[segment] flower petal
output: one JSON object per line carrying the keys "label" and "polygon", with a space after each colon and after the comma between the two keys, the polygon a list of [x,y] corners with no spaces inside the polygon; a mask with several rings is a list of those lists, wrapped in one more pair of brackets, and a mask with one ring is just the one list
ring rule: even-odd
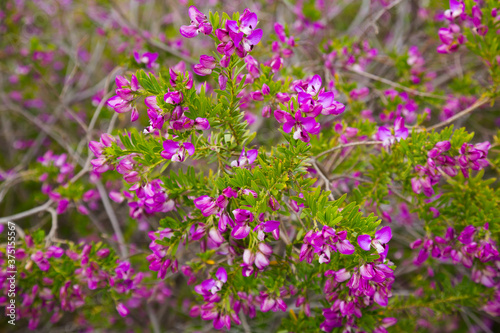
{"label": "flower petal", "polygon": [[388,243],[391,239],[392,238],[392,234],[390,226],[386,226],[382,228],[375,233],[375,239],[377,239],[380,243],[384,244]]}
{"label": "flower petal", "polygon": [[358,244],[363,250],[368,251],[370,250],[371,243],[371,239],[370,235],[364,234],[366,235],[362,235],[358,236],[357,240]]}

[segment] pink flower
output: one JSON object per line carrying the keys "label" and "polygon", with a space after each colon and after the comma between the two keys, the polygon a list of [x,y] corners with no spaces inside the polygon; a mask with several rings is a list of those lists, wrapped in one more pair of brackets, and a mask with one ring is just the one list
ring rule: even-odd
{"label": "pink flower", "polygon": [[392,236],[391,228],[389,226],[385,226],[379,230],[375,234],[375,238],[373,239],[368,234],[358,236],[358,244],[364,251],[369,251],[371,246],[372,246],[376,249],[378,253],[383,253],[385,250],[383,244],[387,244],[390,240]]}
{"label": "pink flower", "polygon": [[129,310],[121,303],[118,303],[116,307],[117,310],[119,314],[123,317],[127,316],[129,314]]}
{"label": "pink flower", "polygon": [[309,142],[310,138],[309,134],[319,134],[321,128],[319,123],[317,123],[314,117],[302,117],[301,111],[297,111],[294,119],[289,113],[279,110],[274,111],[274,115],[277,121],[283,124],[283,128],[284,132],[289,133],[293,130],[293,138],[300,140],[304,142]]}
{"label": "pink flower", "polygon": [[377,139],[383,141],[383,147],[387,147],[402,139],[406,139],[409,134],[408,130],[404,124],[404,118],[399,117],[395,119],[394,126],[394,133],[389,129],[383,126],[380,126],[376,135]]}
{"label": "pink flower", "polygon": [[254,149],[255,150],[248,150],[243,149],[237,161],[232,161],[231,164],[232,167],[242,167],[250,165],[256,160],[258,154],[258,150]]}
{"label": "pink flower", "polygon": [[165,140],[163,144],[164,151],[161,152],[161,156],[166,159],[169,159],[175,162],[182,162],[186,159],[186,154],[190,155],[190,156],[194,154],[195,150],[194,146],[188,142],[183,143],[181,142],[177,142],[170,140]]}
{"label": "pink flower", "polygon": [[146,52],[142,54],[141,54],[136,51],[134,53],[134,57],[137,63],[141,64],[145,64],[147,68],[152,68],[154,65],[158,57],[158,53],[154,53]]}
{"label": "pink flower", "polygon": [[181,26],[180,31],[181,35],[187,38],[192,38],[198,35],[200,32],[206,35],[210,35],[212,32],[212,27],[208,20],[206,16],[198,10],[195,6],[191,6],[188,11],[191,22],[190,26]]}
{"label": "pink flower", "polygon": [[206,55],[201,55],[200,58],[200,64],[197,64],[193,66],[193,70],[197,75],[204,76],[209,75],[213,72],[212,71],[216,66],[216,60],[214,57]]}
{"label": "pink flower", "polygon": [[258,238],[261,242],[262,241],[264,240],[266,236],[265,236],[264,232],[268,233],[272,233],[273,237],[277,240],[279,239],[279,235],[280,231],[279,232],[280,221],[270,220],[269,221],[263,222],[257,225],[254,229],[254,231],[258,231]]}

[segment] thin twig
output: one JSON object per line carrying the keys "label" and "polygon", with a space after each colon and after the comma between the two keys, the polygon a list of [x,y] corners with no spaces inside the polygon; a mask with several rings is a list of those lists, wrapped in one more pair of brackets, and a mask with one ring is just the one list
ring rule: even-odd
{"label": "thin twig", "polygon": [[45,211],[49,208],[52,203],[52,200],[48,200],[45,204],[20,213],[5,217],[1,218],[0,219],[0,223],[3,223],[20,219],[29,216],[33,215],[39,212]]}
{"label": "thin twig", "polygon": [[46,237],[46,241],[47,245],[51,242],[56,238],[56,234],[58,226],[58,217],[57,212],[51,207],[46,208],[46,209],[52,216],[52,223],[51,228],[47,236]]}
{"label": "thin twig", "polygon": [[376,145],[384,143],[381,141],[360,141],[358,142],[353,142],[339,145],[322,152],[314,157],[316,160],[321,157],[331,152],[341,149],[354,146],[365,145]]}
{"label": "thin twig", "polygon": [[15,226],[17,233],[20,237],[20,238],[24,239],[25,238],[25,234],[22,228],[17,224],[11,221],[0,221],[0,224],[4,224],[13,223]]}
{"label": "thin twig", "polygon": [[313,159],[312,158],[311,163],[322,179],[324,181],[326,190],[330,192],[329,197],[331,201],[335,200],[335,199],[332,193],[331,194],[330,182],[326,176],[323,172],[319,167],[315,159]]}
{"label": "thin twig", "polygon": [[158,319],[156,314],[150,304],[147,304],[147,312],[151,322],[153,329],[154,333],[160,333],[160,327]]}
{"label": "thin twig", "polygon": [[476,101],[476,102],[466,109],[458,113],[446,120],[428,128],[424,129],[420,129],[416,130],[419,132],[426,131],[424,130],[430,131],[450,124],[456,120],[470,113],[485,104],[486,104],[491,101],[491,99],[487,97],[481,97],[481,98]]}
{"label": "thin twig", "polygon": [[382,16],[384,14],[391,9],[403,1],[401,0],[397,0],[392,3],[387,6],[386,6],[376,13],[374,17],[364,26],[359,34],[360,38],[361,36],[362,38],[367,31],[370,26],[374,27],[376,31],[378,34],[378,30],[376,26],[376,23]]}
{"label": "thin twig", "polygon": [[242,313],[241,317],[240,318],[244,332],[247,333],[251,333],[251,330],[249,324],[247,322],[245,314]]}
{"label": "thin twig", "polygon": [[96,182],[96,186],[98,190],[106,212],[109,218],[114,231],[118,240],[121,255],[122,259],[128,257],[128,250],[126,246],[125,247],[125,242],[123,234],[122,234],[118,220],[109,200],[108,194],[101,181]]}
{"label": "thin twig", "polygon": [[447,97],[433,94],[416,90],[402,85],[384,78],[373,74],[349,67],[347,67],[347,70],[373,80],[379,81],[395,88],[397,88],[418,96],[438,99],[445,100],[447,99]]}

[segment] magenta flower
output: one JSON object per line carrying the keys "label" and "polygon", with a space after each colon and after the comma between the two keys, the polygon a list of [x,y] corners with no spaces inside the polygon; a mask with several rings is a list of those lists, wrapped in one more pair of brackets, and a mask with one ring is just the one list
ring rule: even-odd
{"label": "magenta flower", "polygon": [[120,113],[124,113],[132,111],[132,105],[130,104],[131,98],[127,96],[128,99],[123,99],[120,95],[116,95],[107,100],[107,105],[112,108],[115,112]]}
{"label": "magenta flower", "polygon": [[279,110],[275,110],[274,115],[277,121],[284,124],[283,127],[284,132],[289,133],[293,130],[293,138],[297,140],[297,139],[307,143],[311,140],[309,134],[319,134],[321,129],[319,123],[317,123],[314,117],[301,117],[301,111],[297,111],[294,118],[288,113],[284,111]]}
{"label": "magenta flower", "polygon": [[297,85],[294,90],[298,93],[305,93],[311,96],[315,96],[319,93],[322,83],[321,77],[318,75],[314,75],[307,84],[303,84]]}
{"label": "magenta flower", "polygon": [[149,109],[156,110],[161,110],[161,109],[158,104],[156,96],[147,96],[144,101],[146,105]]}
{"label": "magenta flower", "polygon": [[219,210],[220,207],[218,206],[216,202],[212,197],[206,195],[204,196],[198,197],[198,198],[194,200],[195,207],[201,210],[203,215],[205,217],[216,214]]}
{"label": "magenta flower", "polygon": [[136,76],[132,74],[131,81],[130,81],[124,77],[118,75],[115,80],[117,87],[118,87],[115,91],[116,95],[107,100],[107,105],[112,108],[115,112],[120,113],[124,113],[132,111],[131,117],[131,121],[134,121],[138,119],[138,112],[136,108],[132,105],[134,98],[134,93],[139,89],[139,85]]}
{"label": "magenta flower", "polygon": [[188,26],[181,26],[180,31],[181,35],[187,38],[192,38],[198,35],[200,32],[206,35],[210,35],[212,32],[212,27],[208,20],[206,16],[198,10],[195,6],[191,6],[188,11],[189,12],[189,16],[191,20],[191,24]]}
{"label": "magenta flower", "polygon": [[321,89],[322,81],[320,75],[314,75],[307,84],[300,80],[294,89],[298,94],[298,101],[300,110],[310,117],[315,117],[321,113],[325,115],[334,114],[338,115],[345,111],[345,106],[342,104],[334,100],[334,96],[333,92],[327,92]]}
{"label": "magenta flower", "polygon": [[42,272],[43,271],[48,271],[50,267],[50,262],[49,264],[48,258],[51,258],[46,254],[45,254],[41,251],[37,251],[37,252],[31,255],[31,259],[35,262]]}
{"label": "magenta flower", "polygon": [[233,211],[235,226],[231,232],[231,236],[236,239],[243,239],[247,237],[251,230],[251,227],[248,225],[253,221],[254,217],[250,211],[243,209],[237,209]]}
{"label": "magenta flower", "polygon": [[255,253],[251,252],[249,249],[245,249],[243,254],[242,273],[243,276],[247,277],[251,275],[255,272],[256,275],[257,273],[254,268],[254,264],[258,270],[262,270],[270,264],[269,258],[273,252],[271,246],[265,243],[259,243],[258,247],[258,251]]}
{"label": "magenta flower", "polygon": [[275,32],[278,37],[278,39],[281,41],[279,42],[285,43],[286,39],[285,29],[284,28],[281,24],[276,22],[274,25]]}
{"label": "magenta flower", "polygon": [[119,314],[123,317],[127,316],[129,314],[129,310],[121,303],[118,303],[116,307],[117,310]]}
{"label": "magenta flower", "polygon": [[269,221],[263,222],[257,225],[253,230],[258,232],[258,238],[261,242],[262,241],[264,240],[266,236],[265,236],[264,232],[268,233],[272,233],[273,237],[277,240],[278,240],[280,235],[279,236],[280,230],[279,232],[280,221],[270,220]]}
{"label": "magenta flower", "polygon": [[330,263],[331,252],[340,252],[341,254],[350,255],[355,252],[354,246],[346,238],[348,233],[344,230],[337,233],[333,228],[324,225],[321,231],[313,232],[312,230],[308,231],[304,237],[304,242],[301,248],[299,257],[300,261],[307,260],[308,263],[311,263],[314,257],[314,253],[318,254],[319,258],[319,263]]}
{"label": "magenta flower", "polygon": [[387,244],[390,240],[392,236],[391,228],[389,226],[385,226],[379,230],[375,234],[375,238],[373,239],[368,234],[358,236],[358,244],[364,251],[369,251],[371,246],[372,246],[376,249],[378,253],[383,253],[385,250],[383,244]]}
{"label": "magenta flower", "polygon": [[465,5],[463,1],[451,0],[449,2],[450,5],[450,9],[446,10],[444,14],[444,15],[447,19],[451,21],[460,16],[464,13],[465,7]]}
{"label": "magenta flower", "polygon": [[260,300],[260,307],[262,312],[266,312],[271,311],[275,312],[278,310],[285,311],[287,310],[287,306],[285,302],[279,297],[262,292],[261,291]]}
{"label": "magenta flower", "polygon": [[438,32],[438,36],[443,44],[439,45],[437,48],[437,53],[447,54],[455,52],[458,50],[459,45],[464,44],[465,40],[465,36],[462,34],[459,26],[455,24],[450,24],[449,28],[440,28]]}
{"label": "magenta flower", "polygon": [[255,29],[258,22],[258,19],[256,14],[252,12],[247,8],[240,17],[239,22],[232,20],[227,20],[225,29],[216,29],[216,36],[222,42],[216,47],[219,53],[229,56],[236,51],[236,54],[241,58],[245,58],[249,52],[253,49],[253,47],[259,43],[264,32],[260,29]]}
{"label": "magenta flower", "polygon": [[[430,198],[434,193],[433,185],[435,185],[439,180],[439,174],[437,174],[437,169],[434,167],[429,167],[431,166],[425,167],[418,164],[415,168],[417,172],[418,176],[411,179],[412,190],[418,194],[423,193]],[[433,161],[430,158],[429,161]]]}
{"label": "magenta flower", "polygon": [[404,118],[399,117],[395,119],[394,126],[394,133],[389,129],[383,126],[380,126],[376,135],[377,139],[383,141],[383,147],[387,147],[402,139],[406,139],[409,134],[408,130],[404,124]]}
{"label": "magenta flower", "polygon": [[195,287],[195,291],[199,294],[206,296],[210,296],[216,293],[222,289],[223,284],[227,282],[227,273],[224,267],[219,267],[215,275],[217,279],[209,279],[202,282],[202,284]]}
{"label": "magenta flower", "polygon": [[194,147],[191,143],[187,142],[183,143],[181,142],[177,142],[170,140],[165,140],[163,144],[164,151],[161,152],[161,156],[166,159],[169,159],[175,162],[182,162],[186,159],[186,154],[193,155],[195,151]]}
{"label": "magenta flower", "polygon": [[337,271],[329,270],[328,270],[323,274],[326,276],[332,276],[333,280],[334,280],[338,283],[340,283],[349,280],[351,277],[351,273],[344,268],[341,269]]}
{"label": "magenta flower", "polygon": [[232,161],[231,164],[232,167],[243,167],[249,165],[251,165],[256,159],[258,154],[258,150],[254,149],[255,150],[248,150],[243,149],[237,161]]}
{"label": "magenta flower", "polygon": [[189,130],[193,129],[200,130],[206,130],[210,129],[210,125],[207,119],[199,117],[194,120],[188,118],[183,115],[178,119],[176,120],[172,120],[170,124],[172,129],[179,131]]}
{"label": "magenta flower", "polygon": [[457,239],[459,241],[463,244],[465,245],[470,244],[473,240],[474,233],[476,232],[476,228],[472,225],[468,225],[470,226],[465,227],[463,231],[460,234]]}
{"label": "magenta flower", "polygon": [[213,72],[212,71],[216,66],[216,60],[214,57],[206,55],[201,55],[200,58],[200,64],[197,64],[193,66],[193,70],[197,75],[204,76],[209,75]]}
{"label": "magenta flower", "polygon": [[181,104],[183,101],[183,96],[182,92],[178,91],[170,91],[172,92],[167,92],[164,96],[164,101],[169,104],[176,105]]}
{"label": "magenta flower", "polygon": [[137,63],[140,64],[145,64],[148,69],[153,67],[155,62],[156,61],[158,57],[158,53],[154,53],[146,52],[142,54],[141,54],[136,51],[134,51],[134,57]]}
{"label": "magenta flower", "polygon": [[481,170],[489,165],[487,158],[488,152],[491,146],[491,145],[488,141],[480,143],[474,145],[466,143],[463,144],[459,151],[461,155],[458,157],[457,161],[465,178],[469,178],[469,169],[476,170]]}

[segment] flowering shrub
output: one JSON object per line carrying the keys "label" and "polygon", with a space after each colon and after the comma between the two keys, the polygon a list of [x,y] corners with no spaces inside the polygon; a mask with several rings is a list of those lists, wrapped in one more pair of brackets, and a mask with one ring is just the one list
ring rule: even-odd
{"label": "flowering shrub", "polygon": [[[500,6],[496,0],[435,2],[421,1],[262,1],[252,2],[184,1],[166,6],[152,1],[52,1],[9,1],[0,9],[2,75],[0,79],[2,152],[0,175],[1,236],[11,235],[10,221],[15,222],[17,241],[1,244],[0,304],[9,315],[11,270],[16,272],[16,324],[0,323],[12,331],[162,331],[197,332],[215,330],[254,332],[492,332],[499,329],[500,303],[500,190],[495,175],[500,169],[500,114],[495,105],[500,95]],[[8,259],[15,247],[15,267]]]}

